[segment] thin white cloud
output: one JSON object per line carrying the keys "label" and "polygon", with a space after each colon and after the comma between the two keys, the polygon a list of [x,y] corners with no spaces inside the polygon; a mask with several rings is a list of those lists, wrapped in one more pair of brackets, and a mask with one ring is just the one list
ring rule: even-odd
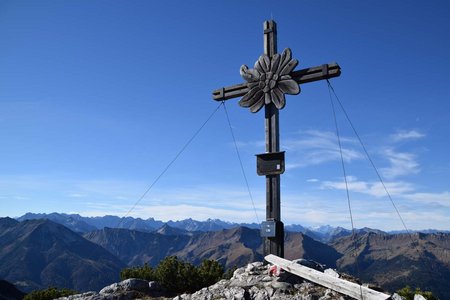
{"label": "thin white cloud", "polygon": [[[408,205],[408,209],[417,209],[427,211],[433,210],[437,214],[436,208],[450,208],[450,192],[447,191],[434,193],[430,192],[416,192],[416,188],[412,183],[400,181],[395,182],[385,182],[384,185],[391,196],[395,196],[395,198],[410,201],[419,202],[423,204],[419,209],[416,204]],[[348,185],[349,191],[369,195],[378,198],[383,197],[387,197],[386,191],[381,182],[370,182],[360,181],[355,178],[348,180]],[[323,189],[338,190],[346,190],[345,182],[343,181],[326,181],[322,182],[321,187]]]}
{"label": "thin white cloud", "polygon": [[418,174],[420,171],[420,165],[417,160],[417,156],[415,154],[406,152],[397,152],[392,148],[388,148],[383,151],[384,157],[390,162],[390,166],[385,168],[381,168],[380,170],[382,174],[385,178],[391,179],[407,175]]}
{"label": "thin white cloud", "polygon": [[321,188],[324,189],[329,189],[344,190],[348,187],[349,190],[355,192],[360,192],[364,193],[370,190],[369,185],[369,184],[365,182],[361,181],[347,181],[347,185],[344,180],[341,181],[325,181],[321,184]]}
{"label": "thin white cloud", "polygon": [[391,140],[395,142],[397,142],[409,140],[414,140],[423,138],[427,135],[416,130],[411,130],[407,131],[403,130],[402,131],[398,131],[397,133],[390,135]]}
{"label": "thin white cloud", "polygon": [[387,188],[385,189],[382,184],[383,183],[377,182],[372,184],[369,189],[367,193],[368,194],[377,197],[382,197],[387,196],[387,192],[385,191],[387,190],[391,196],[403,195],[410,192],[414,191],[414,187],[413,184],[406,182],[399,181],[397,182],[385,182],[384,185]]}
{"label": "thin white cloud", "polygon": [[309,178],[311,179],[307,179],[306,182],[312,183],[319,182],[319,179],[315,178]]}
{"label": "thin white cloud", "polygon": [[68,197],[75,198],[84,198],[88,196],[85,194],[75,193],[71,193],[67,195]]}
{"label": "thin white cloud", "polygon": [[[354,192],[370,195],[376,197],[382,197],[387,196],[386,189],[391,196],[398,195],[403,195],[414,191],[414,186],[407,182],[397,181],[399,182],[385,182],[384,185],[380,182],[373,182],[359,181],[354,177],[347,177],[347,184],[349,191]],[[344,180],[340,181],[324,181],[321,185],[321,189],[327,189],[344,190],[347,188]]]}
{"label": "thin white cloud", "polygon": [[[304,167],[312,165],[317,165],[341,159],[340,149],[338,143],[335,133],[328,131],[308,130],[301,133],[299,138],[285,140],[283,144],[285,149],[290,152],[292,162],[286,165],[286,169],[291,169]],[[341,137],[342,155],[345,162],[350,162],[354,160],[358,160],[364,157],[361,152],[355,149],[356,140],[346,137]]]}
{"label": "thin white cloud", "polygon": [[414,193],[403,196],[407,199],[412,200],[418,202],[430,204],[438,204],[442,206],[449,207],[450,207],[450,192],[446,191],[445,192],[439,193]]}

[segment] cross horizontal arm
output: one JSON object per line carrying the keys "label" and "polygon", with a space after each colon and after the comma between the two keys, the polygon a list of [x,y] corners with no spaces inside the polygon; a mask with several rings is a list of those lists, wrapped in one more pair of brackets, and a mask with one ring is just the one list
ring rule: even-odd
{"label": "cross horizontal arm", "polygon": [[341,72],[340,66],[336,63],[332,63],[330,64],[325,64],[321,66],[311,67],[312,68],[302,69],[297,71],[293,71],[290,75],[299,85],[302,84],[322,80],[336,77],[340,76]]}
{"label": "cross horizontal arm", "polygon": [[[319,66],[303,69],[295,71],[290,74],[292,78],[299,84],[301,84],[320,80],[327,79],[340,76],[341,72],[340,66],[336,63],[332,63],[330,64],[326,64]],[[226,87],[214,90],[212,94],[214,100],[219,101],[227,100],[233,98],[244,96],[249,90],[246,83],[243,83],[235,85]]]}

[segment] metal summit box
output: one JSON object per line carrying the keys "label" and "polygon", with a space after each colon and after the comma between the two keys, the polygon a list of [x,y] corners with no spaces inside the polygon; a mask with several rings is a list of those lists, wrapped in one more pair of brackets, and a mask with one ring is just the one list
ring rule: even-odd
{"label": "metal summit box", "polygon": [[261,237],[275,237],[276,235],[276,221],[274,220],[266,220],[268,221],[263,221],[261,224],[261,234],[260,232]]}
{"label": "metal summit box", "polygon": [[284,151],[280,152],[275,152],[259,154],[256,155],[257,159],[257,174],[260,176],[272,175],[276,175],[283,174],[285,170],[285,152]]}

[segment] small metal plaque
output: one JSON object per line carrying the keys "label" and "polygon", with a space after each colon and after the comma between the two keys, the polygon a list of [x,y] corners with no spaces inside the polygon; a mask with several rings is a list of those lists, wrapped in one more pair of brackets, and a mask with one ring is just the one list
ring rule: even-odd
{"label": "small metal plaque", "polygon": [[276,175],[283,174],[285,170],[285,151],[281,152],[275,152],[271,153],[257,154],[257,174],[261,176],[272,175]]}
{"label": "small metal plaque", "polygon": [[263,221],[261,225],[261,237],[275,237],[276,235],[276,223],[274,220],[271,220],[267,221]]}

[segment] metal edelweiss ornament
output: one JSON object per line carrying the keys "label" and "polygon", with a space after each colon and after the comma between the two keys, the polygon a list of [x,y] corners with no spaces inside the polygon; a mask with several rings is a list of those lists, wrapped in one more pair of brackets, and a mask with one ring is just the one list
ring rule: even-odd
{"label": "metal edelweiss ornament", "polygon": [[266,104],[273,103],[277,109],[282,109],[285,105],[285,94],[295,95],[300,93],[300,88],[298,83],[292,79],[290,74],[297,65],[298,61],[292,58],[291,50],[287,48],[281,54],[274,54],[272,58],[265,54],[260,56],[255,64],[254,69],[249,69],[245,64],[240,68],[240,74],[247,82],[248,91],[239,102],[239,105],[243,107],[249,107],[251,112],[256,113]]}

